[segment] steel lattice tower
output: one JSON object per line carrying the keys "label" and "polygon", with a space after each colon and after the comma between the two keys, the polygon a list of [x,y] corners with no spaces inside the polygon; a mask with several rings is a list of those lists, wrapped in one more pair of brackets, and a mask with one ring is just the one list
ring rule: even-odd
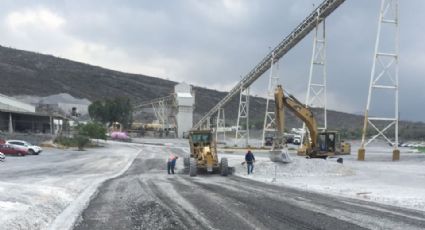
{"label": "steel lattice tower", "polygon": [[248,146],[249,144],[249,87],[247,88],[241,88],[240,91],[240,97],[238,115],[236,130],[235,141],[235,145],[237,145],[239,139],[245,139],[245,145]]}
{"label": "steel lattice tower", "polygon": [[[398,65],[399,59],[399,27],[398,0],[382,0],[381,4],[376,41],[375,45],[373,66],[372,67],[369,88],[367,103],[365,113],[361,147],[358,152],[358,160],[364,160],[365,156],[365,147],[378,137],[382,137],[393,146],[393,160],[399,160],[398,139],[398,126],[399,114],[398,110],[399,104],[399,99],[398,95],[399,91],[399,69]],[[384,93],[394,94],[393,97],[378,98],[383,100],[378,105],[385,103],[393,103],[394,109],[394,116],[381,117],[375,114],[372,116],[370,112],[373,93]],[[392,127],[394,127],[394,142],[384,133]],[[368,124],[376,134],[366,141],[366,134],[368,130]],[[377,113],[382,114],[379,110]]]}
{"label": "steel lattice tower", "polygon": [[166,123],[168,123],[167,117],[168,111],[166,100],[167,99],[161,99],[156,102],[157,103],[152,103],[152,105],[155,115],[158,120],[159,124],[161,124],[162,129],[164,129]]}
{"label": "steel lattice tower", "polygon": [[[313,48],[310,67],[308,84],[305,103],[306,107],[314,107],[323,109],[323,116],[321,120],[318,119],[318,124],[323,125],[318,127],[319,130],[327,130],[327,100],[326,79],[327,75],[326,68],[326,39],[325,22],[324,18],[321,20],[317,19],[317,22],[322,22],[316,24],[315,32],[313,39]],[[305,123],[303,123],[301,143],[304,143],[304,140],[306,132],[306,128]],[[320,12],[319,12],[317,17],[321,17]]]}
{"label": "steel lattice tower", "polygon": [[267,133],[273,133],[273,135],[276,131],[276,125],[274,109],[271,109],[272,106],[269,105],[270,101],[274,100],[274,91],[277,86],[279,82],[279,73],[278,75],[279,67],[278,62],[274,59],[274,55],[273,53],[271,62],[270,71],[268,89],[266,101],[266,106],[264,122],[263,126],[262,141],[262,146],[265,146],[265,138]]}
{"label": "steel lattice tower", "polygon": [[219,133],[223,133],[222,137],[224,143],[226,139],[225,115],[224,108],[220,108],[217,113],[216,122],[216,130],[215,128],[216,136],[216,140],[218,143],[219,139]]}

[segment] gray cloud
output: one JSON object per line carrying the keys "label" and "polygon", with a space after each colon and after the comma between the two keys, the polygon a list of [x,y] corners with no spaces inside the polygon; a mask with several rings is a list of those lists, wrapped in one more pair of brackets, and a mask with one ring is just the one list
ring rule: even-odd
{"label": "gray cloud", "polygon": [[[257,64],[272,47],[276,46],[312,9],[314,4],[318,5],[321,1],[317,0],[299,1],[260,0],[244,1],[201,1],[195,0],[171,1],[51,1],[21,1],[5,2],[0,10],[1,16],[0,32],[5,36],[0,37],[0,42],[4,45],[51,54],[123,71],[146,74],[178,81],[183,81],[220,90],[228,90]],[[362,112],[365,106],[370,75],[380,1],[358,0],[346,2],[327,19],[328,61],[328,91],[330,108],[350,112]],[[425,100],[423,77],[425,56],[423,39],[424,35],[421,25],[425,18],[419,9],[425,8],[425,2],[417,0],[400,1],[400,113],[402,119],[425,121],[425,110],[420,106]],[[280,69],[279,73],[286,88],[300,99],[304,98],[312,49],[312,36],[309,35],[280,61]],[[265,95],[268,73],[252,86],[252,94]],[[18,25],[7,23],[13,13],[29,19]],[[64,19],[63,24],[57,25],[52,22],[57,19]],[[377,98],[379,104],[384,105],[387,99]],[[46,20],[53,24],[49,27],[45,25]],[[391,111],[386,108],[379,108],[380,111]]]}

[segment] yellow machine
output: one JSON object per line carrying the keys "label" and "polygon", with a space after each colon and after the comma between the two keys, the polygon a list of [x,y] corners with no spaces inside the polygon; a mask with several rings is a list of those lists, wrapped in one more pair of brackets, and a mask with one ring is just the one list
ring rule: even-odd
{"label": "yellow machine", "polygon": [[[339,133],[335,131],[325,131],[319,132],[317,128],[316,120],[311,110],[291,95],[285,95],[282,86],[278,85],[275,91],[276,117],[276,122],[278,126],[278,130],[283,130],[284,126],[284,107],[288,108],[292,112],[305,123],[308,129],[309,137],[310,140],[306,139],[298,152],[298,155],[306,155],[313,158],[320,157],[318,158],[351,153],[351,145],[348,143],[341,142]],[[277,144],[282,144],[282,137],[277,139]]]}
{"label": "yellow machine", "polygon": [[190,153],[190,157],[184,158],[184,165],[186,169],[189,169],[189,176],[196,176],[199,170],[204,170],[210,173],[219,173],[223,176],[227,176],[232,170],[228,167],[228,162],[227,158],[221,158],[221,161],[218,159],[216,147],[212,130],[192,130],[189,134]]}
{"label": "yellow machine", "polygon": [[110,127],[109,130],[111,132],[122,132],[122,124],[118,122],[113,122]]}

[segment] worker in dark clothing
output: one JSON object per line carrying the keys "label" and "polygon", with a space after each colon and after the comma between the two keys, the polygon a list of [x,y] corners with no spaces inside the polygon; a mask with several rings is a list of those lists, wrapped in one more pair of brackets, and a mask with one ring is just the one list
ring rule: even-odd
{"label": "worker in dark clothing", "polygon": [[167,162],[167,168],[168,174],[174,174],[175,165],[178,158],[178,157],[172,154],[171,154]]}
{"label": "worker in dark clothing", "polygon": [[247,165],[248,174],[252,174],[253,172],[254,165],[255,159],[254,155],[253,154],[249,149],[245,156],[245,161]]}

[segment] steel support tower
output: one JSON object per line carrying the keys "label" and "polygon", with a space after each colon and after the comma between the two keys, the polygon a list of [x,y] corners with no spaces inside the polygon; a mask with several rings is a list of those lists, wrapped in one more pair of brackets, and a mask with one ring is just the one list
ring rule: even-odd
{"label": "steel support tower", "polygon": [[[313,48],[310,67],[308,84],[305,103],[306,107],[313,107],[323,109],[323,116],[318,119],[319,130],[327,130],[327,94],[326,87],[327,83],[326,60],[326,40],[325,19],[319,20],[318,18],[313,39]],[[306,136],[306,127],[304,122],[303,124],[301,138],[301,143],[304,143],[304,139]],[[317,17],[322,17],[319,13]]]}
{"label": "steel support tower", "polygon": [[174,93],[164,97],[154,99],[140,104],[133,105],[133,112],[141,111],[144,108],[152,107],[155,117],[163,129],[169,128],[173,128],[177,127],[177,120],[176,116],[178,107],[175,93]]}
{"label": "steel support tower", "polygon": [[164,99],[160,99],[162,100],[158,100],[156,103],[152,103],[152,106],[156,117],[158,121],[162,128],[164,128],[166,123],[168,123],[168,119],[167,106],[166,102]]}
{"label": "steel support tower", "polygon": [[[269,80],[267,95],[266,100],[266,106],[264,122],[263,126],[262,139],[262,145],[264,148],[265,144],[265,138],[267,134],[272,133],[274,134],[276,131],[276,123],[275,118],[274,107],[269,105],[274,99],[274,91],[279,83],[279,67],[278,62],[276,62],[272,60],[271,62]],[[276,58],[275,57],[273,53],[272,55],[272,59]]]}
{"label": "steel support tower", "polygon": [[238,145],[239,139],[245,139],[245,146],[249,146],[249,87],[247,88],[243,88],[243,86],[240,90],[240,99],[238,112],[238,116],[236,130],[235,141],[235,145]]}
{"label": "steel support tower", "polygon": [[216,141],[218,142],[220,141],[219,136],[220,138],[219,133],[222,133],[221,138],[222,136],[222,142],[225,143],[226,139],[226,135],[225,118],[225,113],[224,108],[220,108],[218,111],[216,119],[216,130],[215,128],[216,136]]}
{"label": "steel support tower", "polygon": [[[365,147],[377,138],[380,137],[384,138],[387,142],[393,146],[393,160],[399,160],[398,139],[398,126],[399,114],[398,110],[399,104],[399,99],[398,95],[399,91],[399,69],[398,65],[399,59],[399,27],[398,0],[382,0],[379,18],[378,27],[374,53],[374,59],[371,72],[368,96],[364,119],[361,147],[358,152],[358,160],[364,160],[365,156]],[[387,96],[379,98],[382,102],[392,104],[394,111],[394,116],[389,116],[383,117],[376,114],[383,114],[377,110],[374,115],[370,114],[372,97],[376,93],[387,93],[391,95],[390,97]],[[366,134],[368,130],[369,124],[375,134],[366,141]],[[386,133],[392,127],[394,127],[394,143]],[[384,103],[379,103],[376,105],[381,105]]]}

